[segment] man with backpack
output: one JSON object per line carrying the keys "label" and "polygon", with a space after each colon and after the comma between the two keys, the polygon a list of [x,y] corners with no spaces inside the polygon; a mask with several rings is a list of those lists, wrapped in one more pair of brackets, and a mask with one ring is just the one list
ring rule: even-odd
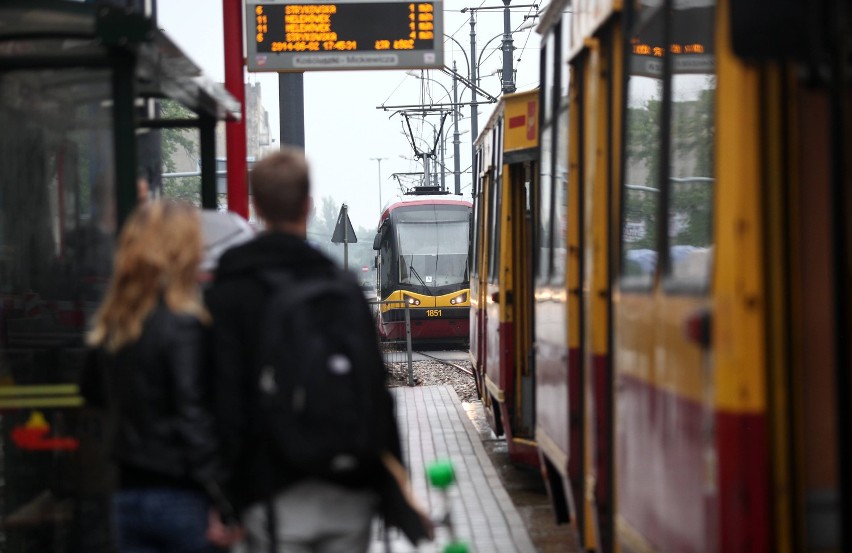
{"label": "man with backpack", "polygon": [[242,516],[249,553],[334,552],[353,553],[368,551],[372,519],[381,509],[414,541],[431,535],[430,523],[404,500],[405,492],[391,474],[398,473],[401,455],[392,397],[385,386],[385,372],[369,308],[355,279],[306,242],[307,221],[311,207],[308,165],[301,150],[283,149],[257,162],[251,173],[254,209],[267,228],[259,236],[224,253],[206,298],[214,320],[211,343],[212,391],[213,408],[220,424],[222,444],[230,470],[230,493]]}

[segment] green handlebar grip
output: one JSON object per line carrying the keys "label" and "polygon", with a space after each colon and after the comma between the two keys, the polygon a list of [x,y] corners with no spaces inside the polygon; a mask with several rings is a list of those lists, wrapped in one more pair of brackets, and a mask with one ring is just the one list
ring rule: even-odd
{"label": "green handlebar grip", "polygon": [[432,486],[441,489],[445,489],[455,482],[455,475],[453,466],[450,461],[436,461],[426,467],[427,476]]}
{"label": "green handlebar grip", "polygon": [[469,553],[470,550],[468,544],[464,542],[453,542],[444,547],[443,553]]}

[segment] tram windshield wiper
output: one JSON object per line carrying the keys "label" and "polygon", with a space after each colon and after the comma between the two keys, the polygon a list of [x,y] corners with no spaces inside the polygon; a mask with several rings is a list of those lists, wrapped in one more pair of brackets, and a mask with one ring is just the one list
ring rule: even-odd
{"label": "tram windshield wiper", "polygon": [[434,295],[429,287],[413,266],[413,258],[412,260],[412,264],[409,265],[409,272],[411,276],[412,272],[414,275],[426,289],[430,295]]}

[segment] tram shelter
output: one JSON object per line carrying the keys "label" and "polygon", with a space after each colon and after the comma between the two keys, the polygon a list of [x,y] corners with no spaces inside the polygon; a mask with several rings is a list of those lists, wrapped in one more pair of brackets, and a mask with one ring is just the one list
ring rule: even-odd
{"label": "tram shelter", "polygon": [[[97,552],[110,550],[106,530],[106,497],[113,483],[101,445],[105,428],[86,412],[76,386],[86,357],[82,334],[99,301],[112,268],[112,249],[121,224],[137,202],[136,184],[140,135],[155,128],[196,128],[200,134],[202,207],[216,207],[215,121],[240,119],[240,104],[220,86],[205,78],[198,67],[147,17],[122,9],[75,2],[27,0],[0,3],[0,551]],[[194,115],[186,119],[160,119],[154,105],[156,99],[173,99]]]}

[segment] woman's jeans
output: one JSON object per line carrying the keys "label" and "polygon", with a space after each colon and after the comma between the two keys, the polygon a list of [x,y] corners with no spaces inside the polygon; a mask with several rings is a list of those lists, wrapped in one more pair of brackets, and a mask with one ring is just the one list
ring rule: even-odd
{"label": "woman's jeans", "polygon": [[208,522],[209,501],[202,493],[190,490],[166,488],[140,488],[117,490],[113,501],[119,553],[220,553],[224,550],[213,545],[205,538]]}

